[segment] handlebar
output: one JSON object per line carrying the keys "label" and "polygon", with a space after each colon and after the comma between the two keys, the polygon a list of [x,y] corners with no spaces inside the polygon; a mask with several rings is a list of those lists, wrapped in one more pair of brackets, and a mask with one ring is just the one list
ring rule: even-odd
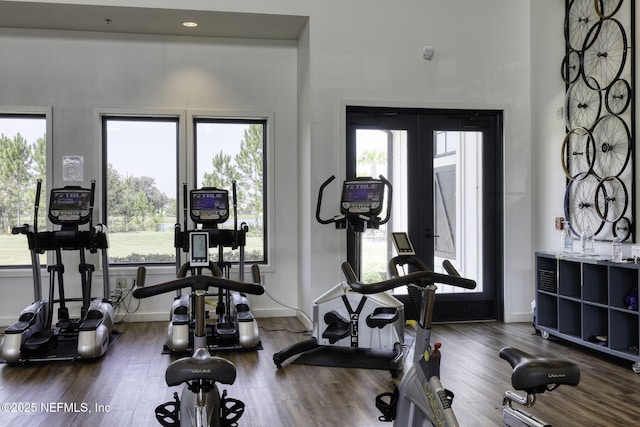
{"label": "handlebar", "polygon": [[335,175],[331,175],[319,188],[318,199],[316,209],[316,220],[321,224],[329,224],[335,222],[340,219],[344,218],[344,215],[339,215],[330,219],[325,220],[320,217],[321,205],[324,189],[335,179]]}
{"label": "handlebar", "polygon": [[11,228],[11,234],[14,235],[21,234],[25,234],[29,233],[30,229],[30,226],[27,224],[25,224],[21,226],[15,226]]}
{"label": "handlebar", "polygon": [[379,175],[379,179],[387,189],[386,211],[386,215],[384,219],[377,219],[373,217],[370,217],[361,213],[353,214],[343,214],[341,213],[329,219],[323,219],[320,215],[324,189],[335,179],[335,175],[331,175],[319,188],[316,210],[316,219],[319,223],[324,225],[338,222],[346,218],[350,215],[356,217],[360,220],[368,222],[374,220],[377,225],[382,225],[386,223],[390,220],[392,195],[392,185],[383,175]]}
{"label": "handlebar", "polygon": [[180,278],[148,287],[144,286],[146,271],[144,267],[138,267],[137,283],[133,290],[133,296],[139,299],[179,290],[187,287],[192,289],[192,291],[200,290],[205,291],[212,287],[227,289],[233,291],[256,295],[260,295],[264,293],[264,288],[261,282],[259,266],[253,264],[252,269],[253,283],[243,282],[233,280],[218,276],[202,275],[191,276]]}
{"label": "handlebar", "polygon": [[384,184],[387,188],[388,193],[387,196],[386,213],[386,217],[378,222],[378,225],[382,225],[386,223],[390,220],[391,212],[391,207],[393,188],[391,184],[383,175],[379,175],[379,178]]}
{"label": "handlebar", "polygon": [[[467,289],[475,289],[476,285],[476,281],[461,277],[450,262],[446,262],[445,269],[451,274],[444,274],[436,273],[430,270],[418,259],[412,256],[396,256],[390,262],[390,267],[393,266],[393,270],[391,273],[392,278],[383,281],[367,284],[359,282],[350,264],[347,262],[342,263],[342,269],[349,285],[354,291],[364,294],[373,294],[387,291],[401,286],[413,284],[423,288],[434,283],[440,283],[460,287]],[[419,270],[402,276],[398,276],[396,265],[402,265],[409,264],[419,267]]]}

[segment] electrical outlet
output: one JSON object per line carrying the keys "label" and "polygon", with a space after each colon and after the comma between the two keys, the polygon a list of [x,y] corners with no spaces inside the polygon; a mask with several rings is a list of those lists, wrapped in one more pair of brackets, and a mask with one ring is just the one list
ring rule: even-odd
{"label": "electrical outlet", "polygon": [[116,280],[116,288],[127,288],[127,278],[125,277],[117,277]]}
{"label": "electrical outlet", "polygon": [[555,220],[555,229],[558,230],[563,230],[564,228],[564,218],[562,217],[556,217]]}

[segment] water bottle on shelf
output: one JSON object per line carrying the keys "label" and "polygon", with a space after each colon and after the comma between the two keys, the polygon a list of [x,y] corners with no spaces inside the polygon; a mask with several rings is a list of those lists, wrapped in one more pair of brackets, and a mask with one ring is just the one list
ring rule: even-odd
{"label": "water bottle on shelf", "polygon": [[619,238],[616,236],[612,242],[612,261],[617,262],[622,262],[622,244]]}
{"label": "water bottle on shelf", "polygon": [[569,225],[570,224],[566,221],[565,220],[562,235],[562,244],[563,252],[568,253],[573,253],[573,236],[571,235],[571,231]]}
{"label": "water bottle on shelf", "polygon": [[587,255],[591,255],[595,253],[593,235],[590,226],[587,225],[581,234],[581,250],[583,254]]}

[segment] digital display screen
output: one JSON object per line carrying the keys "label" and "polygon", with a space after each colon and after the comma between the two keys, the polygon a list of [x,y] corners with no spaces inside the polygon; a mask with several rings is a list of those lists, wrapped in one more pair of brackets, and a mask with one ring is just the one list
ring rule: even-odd
{"label": "digital display screen", "polygon": [[407,234],[403,232],[393,232],[392,235],[395,247],[399,255],[415,255],[415,252],[411,242],[410,241]]}
{"label": "digital display screen", "polygon": [[190,262],[191,266],[208,266],[209,262],[208,250],[209,246],[209,236],[207,232],[190,232]]}
{"label": "digital display screen", "polygon": [[376,180],[353,180],[353,181],[344,181],[341,198],[341,213],[346,214],[350,214],[357,213],[372,216],[378,215],[382,209],[382,202],[384,195],[384,182]]}
{"label": "digital display screen", "polygon": [[228,209],[228,196],[226,191],[216,191],[214,192],[192,192],[191,197],[191,210],[224,210]]}
{"label": "digital display screen", "polygon": [[92,194],[91,190],[78,187],[65,187],[51,190],[48,211],[48,216],[52,223],[62,225],[79,225],[88,223],[91,219],[91,202]]}
{"label": "digital display screen", "polygon": [[356,182],[350,183],[348,182],[344,184],[342,199],[345,202],[357,203],[378,202],[381,200],[384,188],[383,184],[380,182]]}
{"label": "digital display screen", "polygon": [[193,221],[197,223],[210,225],[224,223],[229,217],[229,204],[228,191],[211,187],[194,190],[190,191],[190,215]]}
{"label": "digital display screen", "polygon": [[91,191],[58,191],[54,190],[51,195],[50,210],[88,210],[90,207],[90,203]]}

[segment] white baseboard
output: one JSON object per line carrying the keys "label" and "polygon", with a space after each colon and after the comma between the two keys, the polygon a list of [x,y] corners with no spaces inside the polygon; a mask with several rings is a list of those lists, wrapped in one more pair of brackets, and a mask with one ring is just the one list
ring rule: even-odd
{"label": "white baseboard", "polygon": [[[251,311],[257,319],[261,318],[278,317],[296,317],[307,329],[311,330],[313,326],[312,320],[308,318],[304,315],[291,309],[285,308],[278,308],[274,309],[259,309]],[[165,321],[169,321],[169,313],[167,311],[152,313],[131,313],[126,316],[125,322],[144,322]],[[525,313],[513,313],[505,319],[505,323],[515,323],[532,322],[532,314],[527,312]],[[9,326],[17,321],[16,317],[0,316],[0,327],[5,327]]]}
{"label": "white baseboard", "polygon": [[[169,320],[169,311],[156,312],[134,313],[127,314],[124,320],[125,323],[130,322],[144,322],[167,321]],[[279,317],[292,317],[296,316],[296,312],[294,310],[286,308],[278,308],[274,309],[262,309],[252,310],[253,315],[258,319],[260,318]],[[0,327],[7,327],[16,322],[18,317],[9,317],[5,316],[0,318]],[[306,324],[302,319],[300,320]]]}
{"label": "white baseboard", "polygon": [[505,316],[504,323],[520,323],[533,322],[533,316],[530,312],[526,312],[522,313],[512,313],[508,314],[508,312]]}

